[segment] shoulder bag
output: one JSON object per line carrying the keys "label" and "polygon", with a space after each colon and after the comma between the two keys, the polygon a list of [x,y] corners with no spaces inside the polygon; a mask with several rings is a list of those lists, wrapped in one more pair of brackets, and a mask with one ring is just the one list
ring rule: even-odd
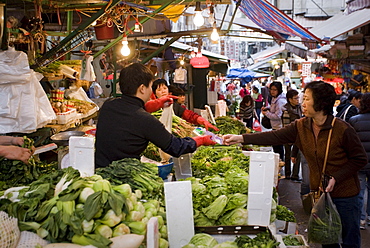
{"label": "shoulder bag", "polygon": [[[306,195],[302,195],[302,202],[304,209],[304,211],[308,214],[310,214],[313,207],[320,197],[322,193],[320,190],[318,191],[312,191]],[[330,129],[328,138],[327,143],[324,161],[321,180],[321,188],[324,189],[327,185],[329,177],[325,175],[326,166],[329,148],[332,132],[334,125],[336,117],[334,117],[331,124],[332,128]]]}

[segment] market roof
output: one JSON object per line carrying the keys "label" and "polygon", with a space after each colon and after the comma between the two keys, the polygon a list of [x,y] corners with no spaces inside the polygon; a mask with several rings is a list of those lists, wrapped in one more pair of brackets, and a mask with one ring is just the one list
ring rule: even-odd
{"label": "market roof", "polygon": [[338,13],[340,14],[335,15],[326,21],[310,30],[313,33],[318,37],[322,39],[326,39],[330,40],[334,39],[343,34],[370,23],[370,8],[354,11],[351,14],[347,15],[343,13]]}

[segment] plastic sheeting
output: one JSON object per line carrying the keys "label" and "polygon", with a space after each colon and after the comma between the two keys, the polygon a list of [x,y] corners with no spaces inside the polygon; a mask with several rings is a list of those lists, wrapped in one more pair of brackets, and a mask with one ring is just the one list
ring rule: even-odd
{"label": "plastic sheeting", "polygon": [[47,96],[39,81],[44,77],[39,73],[35,72],[29,68],[28,59],[26,53],[18,51],[11,47],[9,50],[0,52],[0,133],[10,133],[14,132],[25,133],[31,133],[57,118],[52,108]]}

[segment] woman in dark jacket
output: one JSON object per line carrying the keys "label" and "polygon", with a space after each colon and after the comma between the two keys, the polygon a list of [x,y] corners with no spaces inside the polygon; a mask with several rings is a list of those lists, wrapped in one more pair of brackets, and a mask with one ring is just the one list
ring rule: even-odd
{"label": "woman in dark jacket", "polygon": [[[367,154],[368,160],[370,161],[370,124],[369,126],[370,120],[370,93],[366,93],[361,97],[360,108],[360,114],[350,118],[349,123],[353,126],[357,133]],[[360,205],[362,209],[361,213],[361,217],[360,228],[365,230],[366,222],[366,213],[367,215],[368,225],[370,225],[370,197],[368,197],[367,204],[364,204],[364,198],[365,192],[367,189],[369,194],[370,182],[370,163],[369,161],[364,168],[359,171],[360,187],[360,192],[359,197]]]}
{"label": "woman in dark jacket", "polygon": [[361,92],[351,89],[348,92],[348,97],[346,101],[338,106],[336,110],[337,110],[337,113],[336,117],[338,117],[348,122],[351,117],[357,115],[358,113],[358,109],[360,106],[360,101],[362,94]]}

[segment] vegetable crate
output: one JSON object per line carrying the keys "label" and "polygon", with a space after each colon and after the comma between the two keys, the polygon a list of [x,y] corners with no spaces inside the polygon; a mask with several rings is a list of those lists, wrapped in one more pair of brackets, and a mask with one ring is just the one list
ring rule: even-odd
{"label": "vegetable crate", "polygon": [[255,238],[259,233],[264,232],[268,232],[270,236],[270,238],[274,238],[270,231],[267,227],[259,226],[214,226],[210,227],[195,227],[195,232],[200,233],[198,232],[210,234],[211,235],[216,239],[218,243],[222,243],[228,241],[233,241],[237,236],[246,235],[250,237],[251,238]]}
{"label": "vegetable crate", "polygon": [[72,108],[70,108],[67,112],[59,113],[57,113],[57,123],[60,124],[66,124],[75,120],[76,120],[77,116],[77,114],[76,109]]}
{"label": "vegetable crate", "polygon": [[[309,246],[303,235],[294,235],[284,234],[282,235],[275,235],[276,240],[279,242],[280,242],[279,247],[280,248],[309,248]],[[284,242],[284,238],[286,237],[289,237],[297,240],[299,244],[295,245],[291,245],[287,244],[287,246]]]}

